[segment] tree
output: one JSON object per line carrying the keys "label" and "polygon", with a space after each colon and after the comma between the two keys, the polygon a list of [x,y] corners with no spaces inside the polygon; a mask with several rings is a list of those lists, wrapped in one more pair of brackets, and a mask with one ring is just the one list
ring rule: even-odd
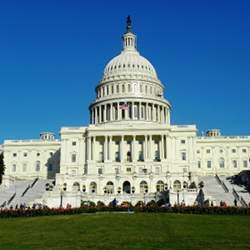
{"label": "tree", "polygon": [[3,153],[4,152],[0,153],[0,185],[2,182],[2,175],[3,177],[5,167],[4,166],[4,157]]}

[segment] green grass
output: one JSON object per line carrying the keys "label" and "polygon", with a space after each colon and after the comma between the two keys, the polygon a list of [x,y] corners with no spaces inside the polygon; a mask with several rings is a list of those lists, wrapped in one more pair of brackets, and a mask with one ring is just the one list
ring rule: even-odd
{"label": "green grass", "polygon": [[116,249],[218,249],[250,249],[250,217],[246,216],[226,216],[198,215],[147,213],[140,213],[138,214],[98,214],[63,216],[38,217],[30,218],[20,218],[0,219],[0,249],[88,249],[107,249],[111,250]]}

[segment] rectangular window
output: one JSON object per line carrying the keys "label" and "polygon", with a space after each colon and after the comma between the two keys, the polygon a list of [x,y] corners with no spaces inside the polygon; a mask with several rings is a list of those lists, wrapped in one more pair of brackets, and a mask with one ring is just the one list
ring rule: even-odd
{"label": "rectangular window", "polygon": [[116,175],[120,174],[119,168],[115,168],[115,171]]}
{"label": "rectangular window", "polygon": [[232,162],[233,167],[236,168],[237,168],[237,162],[238,161],[234,160]]}
{"label": "rectangular window", "polygon": [[242,149],[242,152],[245,153],[248,151],[246,149]]}
{"label": "rectangular window", "polygon": [[198,161],[198,168],[201,168],[201,161]]}
{"label": "rectangular window", "polygon": [[24,157],[27,157],[27,153],[24,153]]}
{"label": "rectangular window", "polygon": [[101,175],[103,174],[103,169],[102,168],[98,168],[98,174]]}
{"label": "rectangular window", "polygon": [[71,159],[72,163],[75,163],[76,161],[76,154],[72,154]]}
{"label": "rectangular window", "polygon": [[73,141],[72,144],[72,146],[76,146],[76,141]]}
{"label": "rectangular window", "polygon": [[132,169],[131,168],[127,168],[126,171],[127,173],[131,173],[132,171]]}
{"label": "rectangular window", "polygon": [[211,151],[212,150],[208,149],[207,148],[206,153],[211,153]]}
{"label": "rectangular window", "polygon": [[249,161],[245,160],[243,162],[243,167],[246,168],[248,167],[248,162]]}
{"label": "rectangular window", "polygon": [[212,166],[211,161],[207,161],[207,168],[211,168]]}
{"label": "rectangular window", "polygon": [[181,152],[181,159],[184,161],[186,161],[186,152]]}
{"label": "rectangular window", "polygon": [[181,140],[181,144],[185,144],[187,142],[185,140]]}

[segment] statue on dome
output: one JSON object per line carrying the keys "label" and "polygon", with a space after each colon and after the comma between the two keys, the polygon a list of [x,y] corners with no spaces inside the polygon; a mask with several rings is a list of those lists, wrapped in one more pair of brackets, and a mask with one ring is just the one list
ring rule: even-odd
{"label": "statue on dome", "polygon": [[126,29],[127,27],[127,32],[131,32],[132,30],[132,21],[130,15],[127,17],[127,25]]}

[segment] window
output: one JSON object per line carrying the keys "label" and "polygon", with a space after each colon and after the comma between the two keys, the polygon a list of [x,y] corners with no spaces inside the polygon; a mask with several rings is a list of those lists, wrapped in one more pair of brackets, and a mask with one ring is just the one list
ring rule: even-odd
{"label": "window", "polygon": [[103,169],[102,168],[98,168],[98,174],[101,175],[103,174]]}
{"label": "window", "polygon": [[244,153],[247,153],[247,150],[246,149],[242,149],[243,154]]}
{"label": "window", "polygon": [[211,153],[211,151],[212,150],[208,149],[207,148],[206,153]]}
{"label": "window", "polygon": [[116,175],[120,174],[119,168],[115,168],[115,173]]}
{"label": "window", "polygon": [[52,157],[53,156],[53,152],[50,152],[50,156]]}
{"label": "window", "polygon": [[71,162],[74,163],[76,162],[76,154],[72,154],[71,157]]}
{"label": "window", "polygon": [[185,144],[187,142],[185,140],[181,140],[181,144]]}
{"label": "window", "polygon": [[38,172],[40,171],[40,161],[36,161],[35,169],[37,173]]}
{"label": "window", "polygon": [[156,188],[157,192],[163,192],[164,190],[164,182],[162,181],[158,181],[156,185]]}
{"label": "window", "polygon": [[76,141],[73,141],[72,144],[72,146],[76,146]]}
{"label": "window", "polygon": [[186,161],[186,152],[181,152],[181,159],[184,161]]}
{"label": "window", "polygon": [[223,153],[223,151],[224,150],[220,149],[220,153]]}
{"label": "window", "polygon": [[116,93],[119,93],[119,85],[117,85],[116,88]]}
{"label": "window", "polygon": [[126,170],[127,173],[131,173],[132,170],[129,166]]}
{"label": "window", "polygon": [[201,168],[201,161],[198,161],[198,168]]}
{"label": "window", "polygon": [[37,157],[41,156],[40,155],[40,153],[37,153]]}
{"label": "window", "polygon": [[220,168],[224,168],[225,166],[224,159],[222,158],[220,158],[219,163]]}
{"label": "window", "polygon": [[16,157],[18,155],[15,153],[13,153],[13,157]]}
{"label": "window", "polygon": [[116,152],[115,153],[115,160],[116,162],[120,162],[120,156],[118,151]]}
{"label": "window", "polygon": [[246,168],[248,167],[248,161],[247,160],[243,160],[243,167]]}
{"label": "window", "polygon": [[13,164],[12,167],[12,172],[16,172],[16,164]]}
{"label": "window", "polygon": [[232,162],[233,167],[236,168],[237,168],[237,162],[238,161],[234,160]]}
{"label": "window", "polygon": [[200,154],[200,150],[197,150],[197,154]]}
{"label": "window", "polygon": [[232,149],[232,153],[236,153],[236,149]]}
{"label": "window", "polygon": [[27,153],[24,153],[23,156],[26,157],[27,157]]}
{"label": "window", "polygon": [[211,168],[212,164],[211,165],[211,161],[207,161],[207,168]]}

